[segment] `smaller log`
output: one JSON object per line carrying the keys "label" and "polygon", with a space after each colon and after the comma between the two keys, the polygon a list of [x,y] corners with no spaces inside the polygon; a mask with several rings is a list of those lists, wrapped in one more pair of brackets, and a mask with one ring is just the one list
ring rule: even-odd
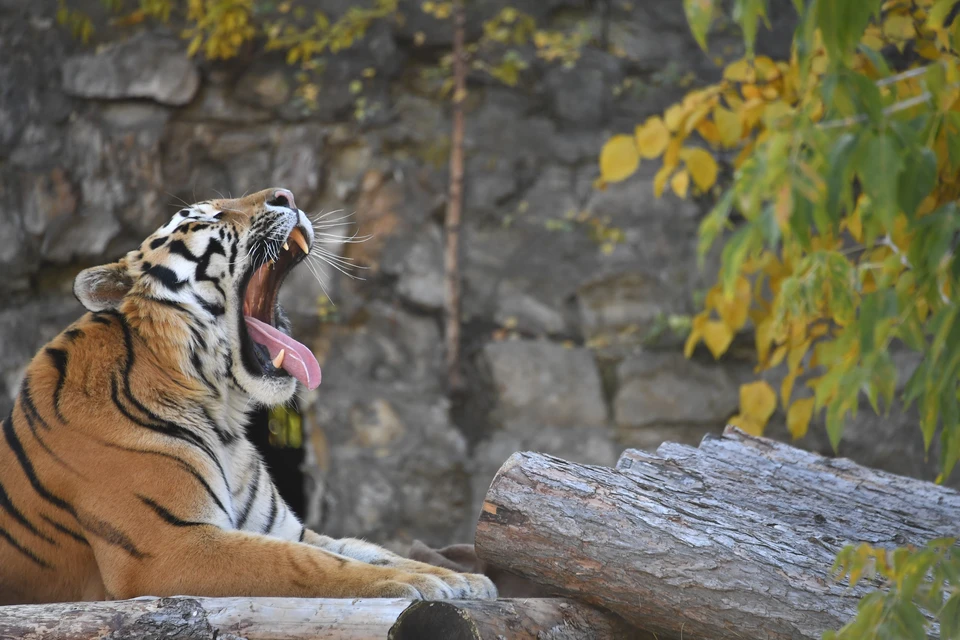
{"label": "smaller log", "polygon": [[503,599],[495,601],[427,601],[415,602],[401,614],[389,632],[388,640],[420,640],[433,638],[447,640],[537,640],[543,638],[554,638],[566,640],[654,640],[653,636],[634,629],[617,616],[572,600],[553,598],[532,598],[528,599]]}
{"label": "smaller log", "polygon": [[143,640],[149,638],[172,638],[186,640],[383,640],[401,612],[409,605],[410,601],[399,599],[340,599],[171,597],[167,598],[142,598],[119,601],[0,606],[0,640]]}

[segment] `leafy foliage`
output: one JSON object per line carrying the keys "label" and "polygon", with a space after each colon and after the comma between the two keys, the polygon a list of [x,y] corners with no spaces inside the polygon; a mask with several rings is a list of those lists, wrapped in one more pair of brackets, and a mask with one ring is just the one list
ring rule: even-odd
{"label": "leafy foliage", "polygon": [[[748,385],[741,392],[741,413],[732,421],[750,433],[761,434],[772,412],[766,410],[771,398],[784,409],[792,435],[802,438],[814,416],[824,412],[831,442],[839,444],[845,418],[856,415],[862,392],[876,412],[893,403],[898,378],[889,347],[899,343],[923,355],[922,363],[906,384],[903,401],[918,404],[926,446],[940,432],[942,480],[960,458],[960,307],[956,300],[960,261],[957,250],[960,221],[955,200],[960,192],[960,20],[949,21],[955,2],[943,0],[890,0],[884,3],[794,2],[799,18],[790,60],[776,61],[752,52],[758,24],[766,19],[765,1],[737,0],[734,15],[746,38],[747,56],[726,66],[721,82],[691,92],[678,104],[638,125],[633,136],[617,135],[609,140],[600,154],[600,187],[631,176],[641,159],[661,158],[662,164],[654,179],[657,196],[669,189],[680,197],[703,194],[720,196],[699,230],[701,260],[722,237],[721,271],[701,313],[694,318],[685,351],[689,356],[702,341],[716,358],[725,353],[737,332],[752,324],[759,370],[787,367],[778,395],[765,381]],[[684,4],[695,37],[703,46],[717,9],[711,0],[687,0]]]}
{"label": "leafy foliage", "polygon": [[[717,204],[701,223],[698,242],[701,262],[718,240],[722,245],[720,273],[692,327],[684,350],[689,357],[701,341],[717,359],[727,351],[736,334],[752,324],[759,370],[787,369],[779,393],[763,380],[741,387],[739,414],[731,421],[750,433],[761,434],[779,404],[795,439],[804,436],[813,417],[822,411],[833,447],[840,443],[845,418],[856,415],[862,393],[877,413],[894,401],[899,384],[890,346],[904,346],[923,358],[900,394],[905,405],[918,405],[922,435],[928,449],[939,430],[941,481],[948,476],[960,457],[960,303],[956,300],[960,278],[960,210],[960,23],[955,0],[892,0],[873,2],[793,0],[798,16],[790,60],[776,61],[753,52],[758,25],[767,19],[764,0],[734,0],[734,19],[745,34],[746,56],[725,66],[721,82],[691,92],[679,103],[636,127],[635,134],[611,137],[600,154],[600,188],[631,176],[642,159],[662,159],[653,184],[658,196],[668,189],[680,197],[715,195]],[[955,540],[937,540],[922,549],[845,548],[834,568],[854,585],[865,575],[877,576],[885,587],[862,599],[856,620],[826,638],[925,638],[931,617],[938,619],[942,638],[960,638],[960,555]],[[712,0],[683,1],[693,35],[703,48],[720,5]]]}
{"label": "leafy foliage", "polygon": [[[165,23],[172,19],[182,25],[181,36],[188,41],[187,52],[190,56],[201,55],[210,60],[226,60],[236,57],[256,42],[261,43],[264,51],[282,51],[288,64],[299,67],[297,96],[308,110],[316,107],[320,92],[317,78],[325,67],[325,56],[348,49],[364,37],[371,26],[378,21],[404,21],[396,0],[368,0],[356,3],[335,19],[320,11],[310,12],[295,0],[267,1],[241,0],[138,0],[136,9],[125,12],[125,0],[101,0],[109,12],[120,15],[112,21],[121,26],[132,26],[150,19]],[[572,66],[579,59],[580,51],[592,38],[592,32],[582,22],[569,32],[539,28],[533,17],[508,5],[484,23],[482,38],[467,45],[471,69],[487,74],[509,86],[515,86],[528,65],[526,51],[531,50],[538,59]],[[57,20],[86,44],[94,34],[94,25],[89,17],[61,0]],[[452,53],[439,56],[438,66],[424,70],[429,79],[439,79],[439,94],[446,97],[452,89]],[[419,9],[437,20],[449,20],[453,14],[451,1],[424,0]],[[355,114],[359,120],[376,109],[358,94]],[[364,80],[375,76],[375,69],[366,69],[362,77],[351,81],[351,93],[361,94]],[[425,34],[416,32],[414,42],[419,46],[425,42]]]}
{"label": "leafy foliage", "polygon": [[929,617],[935,617],[939,623],[942,640],[960,640],[960,556],[957,552],[955,539],[939,539],[932,541],[922,549],[902,548],[891,551],[864,544],[846,547],[839,553],[833,572],[841,576],[848,576],[850,585],[854,586],[863,580],[879,579],[886,589],[874,591],[863,598],[859,604],[857,617],[838,631],[824,634],[825,640],[878,640],[888,638],[907,640],[926,640]]}

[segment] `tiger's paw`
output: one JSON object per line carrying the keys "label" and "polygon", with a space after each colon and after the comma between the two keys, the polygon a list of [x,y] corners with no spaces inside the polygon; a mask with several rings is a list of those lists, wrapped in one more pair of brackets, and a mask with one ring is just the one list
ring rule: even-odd
{"label": "tiger's paw", "polygon": [[369,596],[431,600],[452,599],[497,599],[497,590],[493,583],[485,576],[477,574],[465,574],[449,571],[441,575],[430,573],[400,573],[392,579],[375,583],[371,587]]}

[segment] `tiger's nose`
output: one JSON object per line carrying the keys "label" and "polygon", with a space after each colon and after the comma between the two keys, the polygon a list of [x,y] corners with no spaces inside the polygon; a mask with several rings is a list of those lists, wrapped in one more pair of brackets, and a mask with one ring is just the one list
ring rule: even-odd
{"label": "tiger's nose", "polygon": [[298,209],[295,203],[294,196],[290,190],[284,189],[276,189],[272,200],[268,201],[268,204],[276,206],[286,207],[296,212]]}

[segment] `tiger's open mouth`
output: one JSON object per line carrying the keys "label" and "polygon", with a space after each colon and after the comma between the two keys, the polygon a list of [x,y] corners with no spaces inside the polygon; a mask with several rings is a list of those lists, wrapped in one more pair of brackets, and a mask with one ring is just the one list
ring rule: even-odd
{"label": "tiger's open mouth", "polygon": [[284,280],[293,268],[306,257],[310,249],[303,231],[298,227],[294,227],[287,238],[277,250],[275,259],[268,261],[256,268],[251,267],[244,276],[241,285],[243,303],[240,327],[241,351],[245,367],[253,374],[268,377],[292,376],[311,389],[317,388],[321,380],[321,370],[316,358],[306,346],[289,336],[289,325],[277,301],[280,288]]}

